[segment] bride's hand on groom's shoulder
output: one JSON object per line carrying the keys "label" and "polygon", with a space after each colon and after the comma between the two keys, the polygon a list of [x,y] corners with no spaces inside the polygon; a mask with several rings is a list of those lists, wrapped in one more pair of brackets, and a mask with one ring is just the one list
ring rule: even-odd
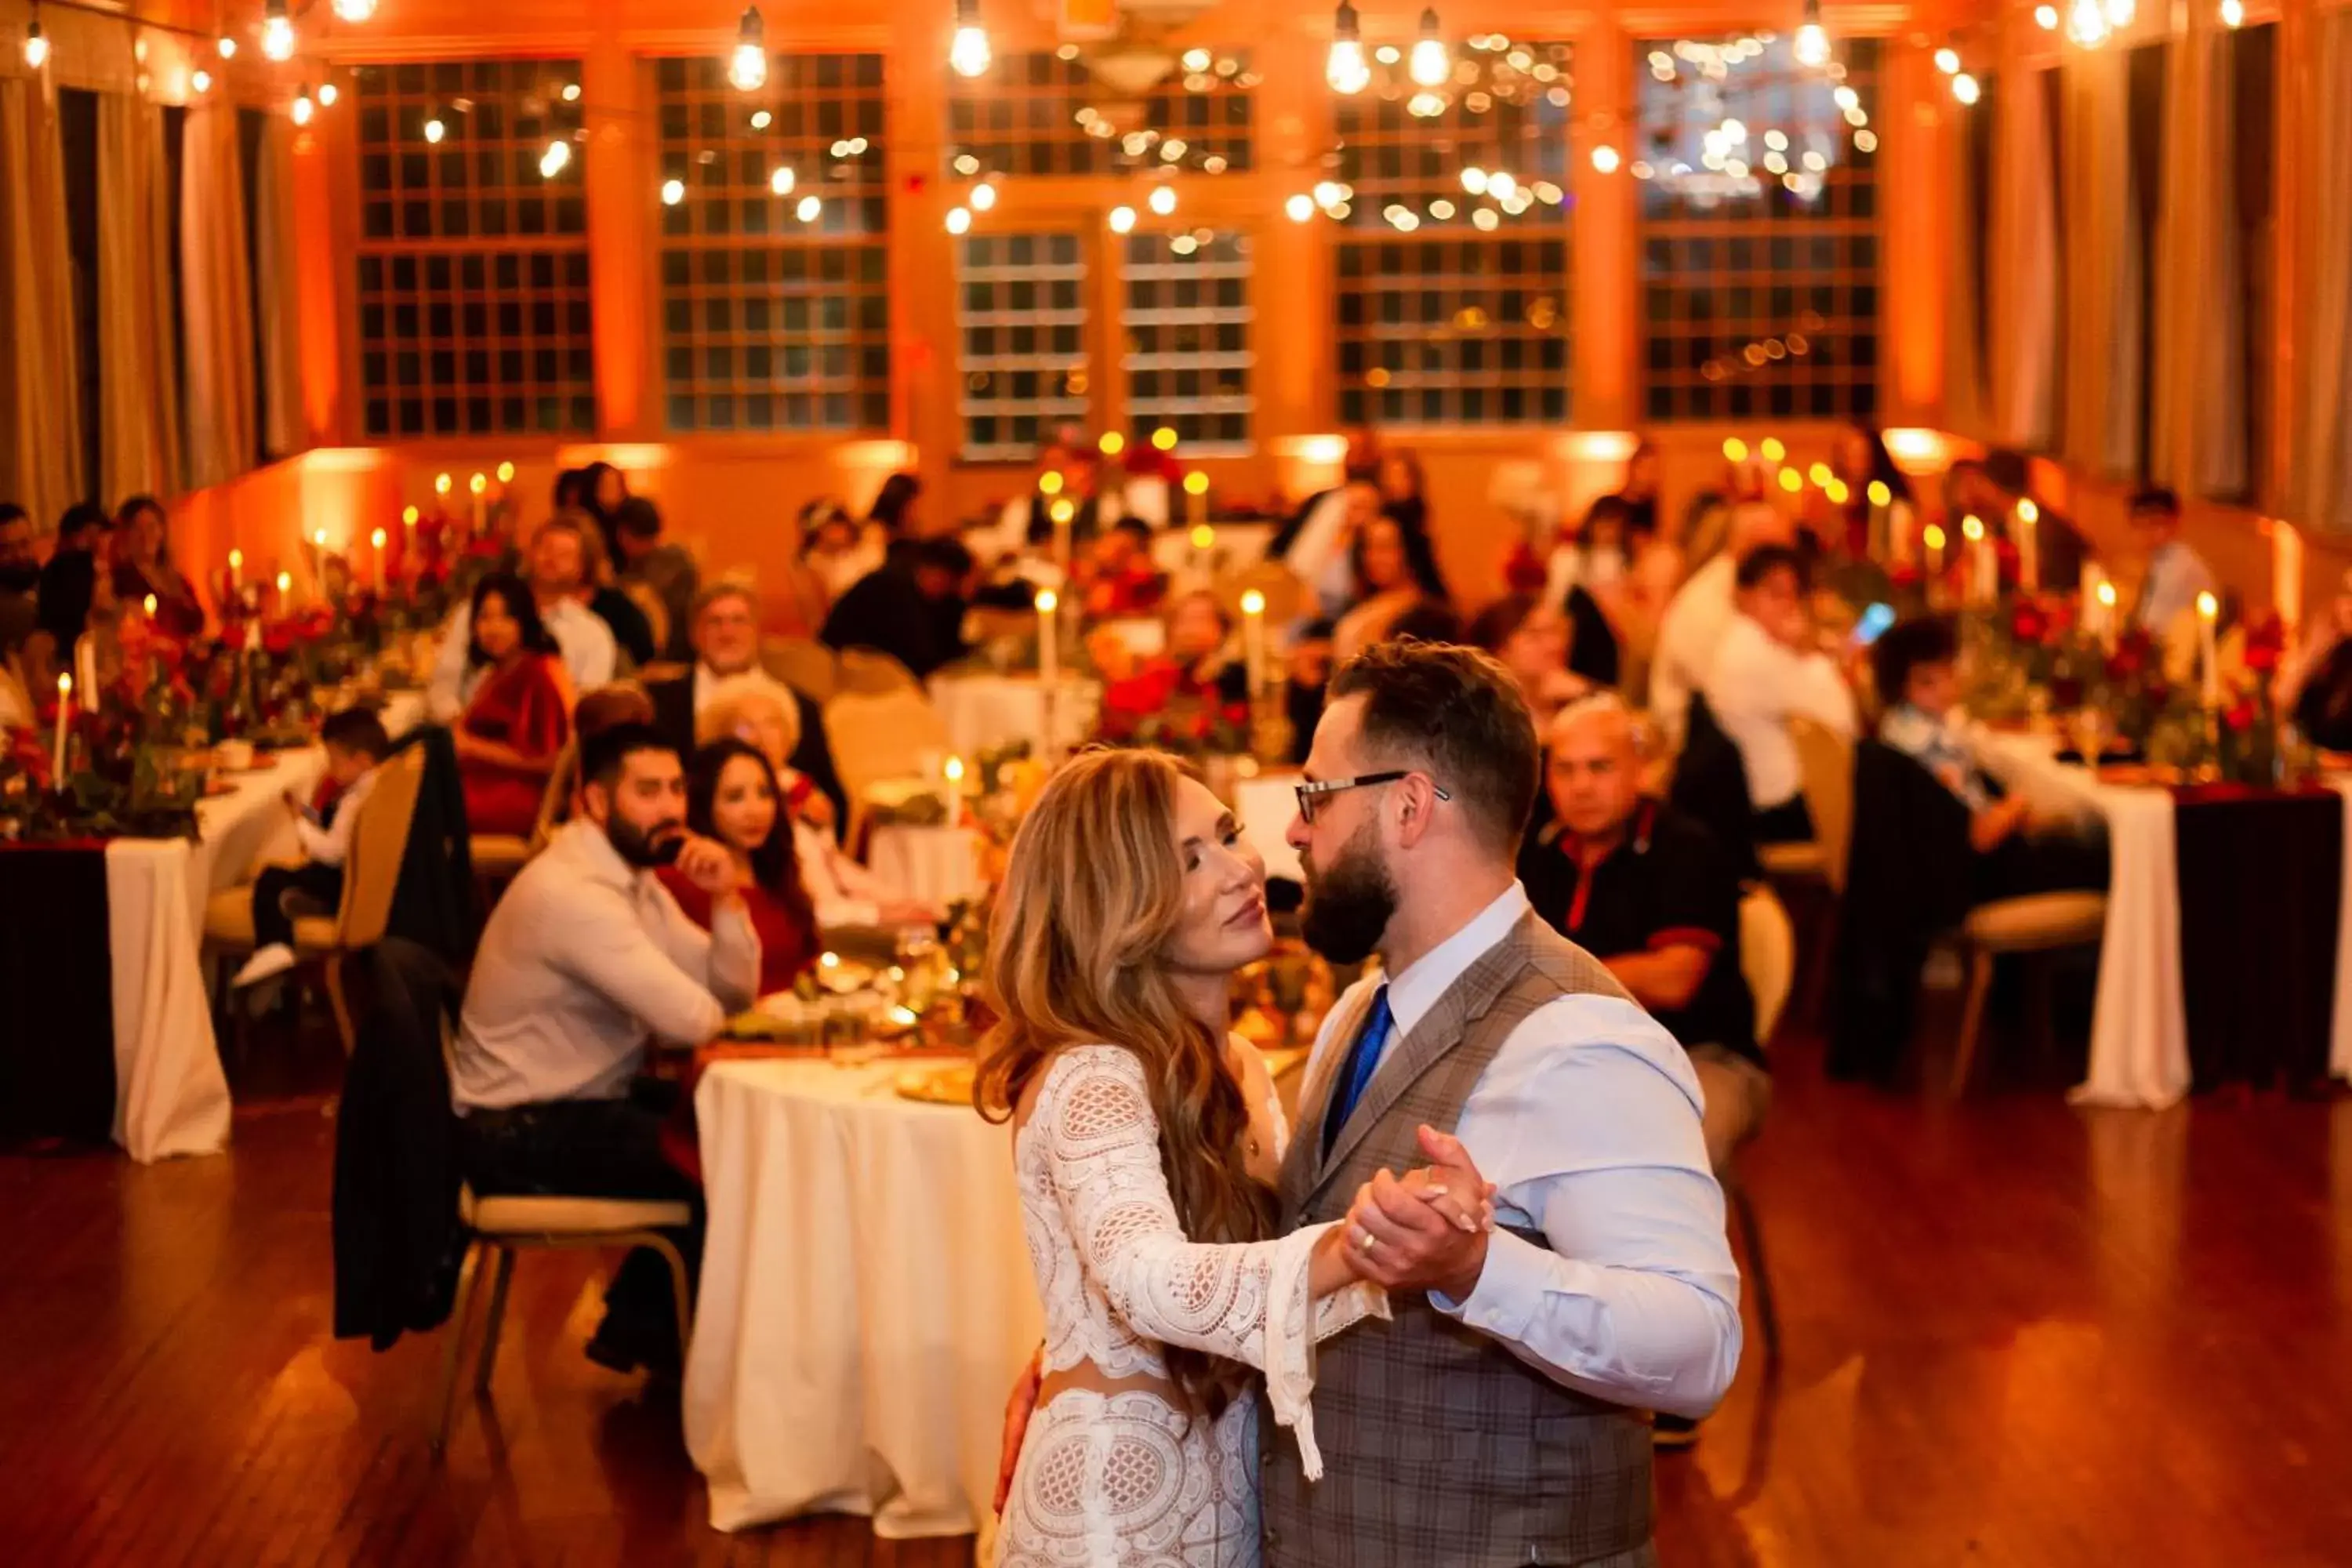
{"label": "bride's hand on groom's shoulder", "polygon": [[1419,1132],[1423,1151],[1433,1163],[1400,1177],[1385,1171],[1360,1188],[1344,1226],[1347,1258],[1357,1276],[1391,1290],[1435,1290],[1456,1301],[1468,1298],[1483,1270],[1493,1218],[1494,1186],[1483,1179],[1464,1147],[1453,1137],[1423,1126]]}

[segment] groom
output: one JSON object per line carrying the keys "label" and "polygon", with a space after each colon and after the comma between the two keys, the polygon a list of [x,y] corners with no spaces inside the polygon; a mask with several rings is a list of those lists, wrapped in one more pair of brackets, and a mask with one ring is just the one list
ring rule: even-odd
{"label": "groom", "polygon": [[[1326,1477],[1311,1486],[1267,1412],[1261,1410],[1265,1562],[1272,1568],[1315,1564],[1490,1565],[1543,1563],[1623,1568],[1653,1564],[1649,1410],[1702,1416],[1730,1384],[1740,1346],[1737,1276],[1701,1132],[1699,1088],[1685,1054],[1594,960],[1536,918],[1515,876],[1515,858],[1538,785],[1538,743],[1513,678],[1487,657],[1461,647],[1407,643],[1375,645],[1334,676],[1287,837],[1306,868],[1307,940],[1333,962],[1381,961],[1334,1006],[1311,1058],[1279,1193],[1284,1229],[1345,1217],[1356,1271],[1391,1291],[1392,1321],[1368,1321],[1320,1345],[1313,1406]],[[1496,1183],[1495,1231],[1458,1231],[1413,1194],[1433,1179],[1467,1192]]]}

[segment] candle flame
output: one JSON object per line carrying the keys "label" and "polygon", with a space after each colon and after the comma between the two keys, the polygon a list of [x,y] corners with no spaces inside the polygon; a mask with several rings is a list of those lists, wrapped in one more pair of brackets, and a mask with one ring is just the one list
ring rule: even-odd
{"label": "candle flame", "polygon": [[468,483],[471,493],[478,497],[485,493],[488,484],[487,477],[482,472],[477,472],[471,476]]}
{"label": "candle flame", "polygon": [[1203,523],[1195,526],[1191,531],[1190,540],[1192,546],[1197,550],[1205,551],[1213,547],[1215,541],[1215,531],[1209,524]]}
{"label": "candle flame", "polygon": [[2218,617],[2219,603],[2215,595],[2209,591],[2200,593],[2195,605],[2200,619],[2210,623]]}
{"label": "candle flame", "polygon": [[1055,500],[1049,510],[1050,520],[1057,525],[1070,522],[1075,515],[1075,504],[1066,496]]}
{"label": "candle flame", "polygon": [[1241,606],[1244,615],[1255,617],[1263,615],[1265,609],[1265,600],[1262,591],[1252,589],[1245,592],[1241,598]]}
{"label": "candle flame", "polygon": [[1748,458],[1749,450],[1745,441],[1736,437],[1726,438],[1722,447],[1723,455],[1727,461],[1735,464],[1742,463]]}
{"label": "candle flame", "polygon": [[1162,452],[1172,451],[1178,443],[1178,434],[1172,427],[1161,426],[1154,430],[1151,439],[1153,447]]}
{"label": "candle flame", "polygon": [[291,577],[290,573],[282,571],[277,575],[276,584],[278,591],[282,595],[289,593],[291,587]]}
{"label": "candle flame", "polygon": [[2030,526],[2038,523],[2040,513],[2038,506],[2032,499],[2023,499],[2018,502],[2015,510],[2015,516],[2020,522]]}
{"label": "candle flame", "polygon": [[1186,475],[1183,481],[1183,488],[1188,494],[1197,496],[1205,494],[1209,488],[1209,479],[1204,471],[1195,469]]}
{"label": "candle flame", "polygon": [[1125,439],[1121,433],[1113,431],[1105,433],[1099,439],[1098,447],[1105,456],[1117,457],[1123,453]]}
{"label": "candle flame", "polygon": [[512,461],[501,461],[496,471],[498,481],[503,485],[512,483],[516,470]]}
{"label": "candle flame", "polygon": [[1040,616],[1051,616],[1058,610],[1058,596],[1052,589],[1041,591],[1035,599],[1035,606]]}
{"label": "candle flame", "polygon": [[387,538],[386,531],[381,528],[377,528],[371,534],[371,544],[376,551],[382,551],[385,546]]}
{"label": "candle flame", "polygon": [[327,533],[322,530],[313,531],[312,539],[313,545],[321,550],[326,548],[328,542]]}
{"label": "candle flame", "polygon": [[241,550],[233,548],[228,553],[228,563],[233,571],[241,569],[244,563],[244,557]]}
{"label": "candle flame", "polygon": [[452,475],[444,471],[436,476],[434,487],[437,494],[445,496],[450,493],[453,483]]}
{"label": "candle flame", "polygon": [[947,781],[951,784],[960,784],[965,777],[965,764],[961,757],[951,756],[947,759],[944,771]]}
{"label": "candle flame", "polygon": [[1892,490],[1884,481],[1874,479],[1870,482],[1866,493],[1871,505],[1884,507],[1892,503]]}
{"label": "candle flame", "polygon": [[414,527],[419,520],[420,512],[418,508],[412,505],[404,510],[402,520],[404,526]]}
{"label": "candle flame", "polygon": [[1923,541],[1930,550],[1941,551],[1947,542],[1947,536],[1940,525],[1929,523],[1923,531]]}
{"label": "candle flame", "polygon": [[1786,450],[1784,445],[1776,437],[1767,437],[1761,442],[1759,449],[1760,455],[1769,462],[1779,463],[1784,458]]}
{"label": "candle flame", "polygon": [[1963,518],[1961,527],[1962,536],[1971,543],[1979,542],[1984,538],[1985,529],[1982,521],[1973,513]]}
{"label": "candle flame", "polygon": [[72,676],[68,673],[61,672],[58,678],[58,686],[61,699],[69,695],[72,686]]}
{"label": "candle flame", "polygon": [[1041,493],[1050,497],[1059,496],[1065,488],[1065,478],[1058,470],[1050,470],[1039,477],[1038,487]]}
{"label": "candle flame", "polygon": [[144,615],[151,619],[155,616],[157,607],[157,600],[156,595],[151,593],[144,596],[143,605]]}
{"label": "candle flame", "polygon": [[2117,590],[2112,582],[2103,580],[2097,584],[2096,596],[2099,603],[2105,607],[2112,609],[2117,605],[2118,599]]}

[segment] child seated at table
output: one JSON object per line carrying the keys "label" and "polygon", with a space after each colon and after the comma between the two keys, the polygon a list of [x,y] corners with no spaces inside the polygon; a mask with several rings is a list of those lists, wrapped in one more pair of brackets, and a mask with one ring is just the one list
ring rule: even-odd
{"label": "child seated at table", "polygon": [[331,910],[340,904],[347,859],[360,806],[374,784],[379,766],[390,749],[390,740],[379,717],[371,710],[353,709],[331,714],[321,727],[327,775],[337,788],[333,797],[317,818],[290,788],[283,795],[305,862],[297,866],[272,866],[262,870],[251,889],[256,951],[232,981],[232,987],[241,989],[286,973],[294,966],[293,920],[283,906],[288,894],[298,894]]}
{"label": "child seated at table", "polygon": [[1878,730],[1881,742],[1913,758],[1958,800],[1969,813],[1968,835],[1975,863],[1972,903],[2058,890],[2103,890],[2108,883],[2107,850],[2102,833],[2069,818],[2038,816],[2027,797],[2006,791],[1964,725],[1952,720],[1959,697],[1958,637],[1949,619],[1931,616],[1906,621],[1886,630],[1873,650],[1874,671],[1884,710]]}

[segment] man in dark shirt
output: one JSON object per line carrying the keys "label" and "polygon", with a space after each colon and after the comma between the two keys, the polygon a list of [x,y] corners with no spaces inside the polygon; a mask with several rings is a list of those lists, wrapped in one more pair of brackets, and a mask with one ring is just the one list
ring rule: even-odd
{"label": "man in dark shirt", "polygon": [[1607,693],[1571,703],[1555,718],[1549,738],[1547,789],[1556,817],[1523,851],[1520,875],[1535,911],[1600,960],[1687,1050],[1704,1091],[1703,1127],[1712,1166],[1721,1171],[1734,1150],[1756,1132],[1769,1100],[1769,1081],[1754,1034],[1754,1005],[1739,964],[1739,886],[1734,866],[1703,826],[1641,792],[1641,762],[1633,717],[1619,698]]}
{"label": "man in dark shirt", "polygon": [[70,506],[60,520],[53,552],[37,581],[38,627],[52,636],[59,668],[70,668],[74,642],[82,635],[98,590],[95,552],[106,539],[111,524],[105,512],[93,504],[82,501]]}
{"label": "man in dark shirt", "polygon": [[973,556],[960,542],[948,538],[893,542],[884,564],[852,585],[835,605],[821,632],[821,641],[838,650],[861,646],[894,656],[920,680],[965,653],[961,629],[975,576]]}

